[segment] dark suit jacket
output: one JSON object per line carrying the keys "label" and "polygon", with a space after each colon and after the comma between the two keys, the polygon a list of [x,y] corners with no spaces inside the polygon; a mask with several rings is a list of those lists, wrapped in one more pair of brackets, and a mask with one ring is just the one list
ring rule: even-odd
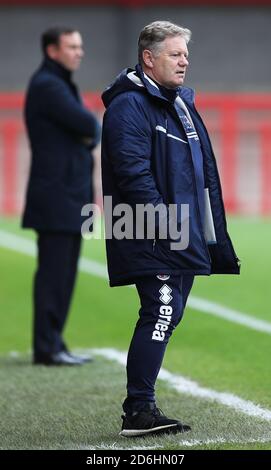
{"label": "dark suit jacket", "polygon": [[57,63],[46,58],[38,70],[31,79],[27,93],[25,107],[25,119],[32,152],[32,157],[23,222],[23,227],[46,231],[55,231],[75,233],[80,232],[82,222],[81,211],[82,206],[93,201],[92,173],[93,165],[91,150],[98,143],[100,136],[100,126],[94,115],[83,106],[75,85],[71,82],[71,73]]}

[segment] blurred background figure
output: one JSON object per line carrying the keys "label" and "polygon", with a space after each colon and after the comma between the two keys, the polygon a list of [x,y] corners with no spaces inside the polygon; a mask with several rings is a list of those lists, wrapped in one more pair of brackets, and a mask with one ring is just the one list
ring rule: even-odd
{"label": "blurred background figure", "polygon": [[81,242],[81,209],[83,205],[93,201],[92,178],[93,165],[91,151],[99,143],[100,127],[94,115],[83,106],[76,86],[72,81],[72,73],[79,68],[83,54],[83,45],[80,33],[73,28],[55,27],[44,32],[42,36],[42,48],[44,59],[41,66],[31,79],[28,89],[25,106],[25,120],[32,153],[30,174],[27,191],[26,204],[23,217],[23,227],[32,228],[37,232],[38,252],[38,267],[34,281],[34,340],[33,345],[34,355],[33,360],[35,364],[56,365],[79,365],[88,360],[87,356],[74,355],[68,350],[63,340],[62,334],[67,316],[76,276]]}

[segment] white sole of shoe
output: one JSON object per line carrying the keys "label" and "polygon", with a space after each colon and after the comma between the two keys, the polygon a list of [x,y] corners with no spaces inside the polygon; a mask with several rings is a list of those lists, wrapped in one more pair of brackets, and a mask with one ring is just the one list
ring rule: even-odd
{"label": "white sole of shoe", "polygon": [[157,432],[171,428],[177,427],[177,424],[173,424],[171,425],[161,426],[153,428],[148,429],[144,429],[140,430],[141,429],[135,430],[131,430],[125,429],[120,432],[119,435],[126,437],[133,437],[140,436],[152,433],[153,432]]}

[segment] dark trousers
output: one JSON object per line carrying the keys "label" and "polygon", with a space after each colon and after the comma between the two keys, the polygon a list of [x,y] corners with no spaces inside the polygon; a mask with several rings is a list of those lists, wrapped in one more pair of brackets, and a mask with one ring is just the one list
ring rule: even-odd
{"label": "dark trousers", "polygon": [[174,329],[178,324],[182,318],[187,299],[193,284],[194,276],[171,277],[162,281],[155,276],[142,278],[135,284],[140,298],[141,306],[139,313],[139,317],[130,346],[127,361],[127,397],[123,405],[124,411],[127,412],[140,408],[145,402],[155,402],[155,384],[163,359],[168,341]]}
{"label": "dark trousers", "polygon": [[33,340],[34,358],[42,360],[49,356],[66,348],[63,340],[62,335],[70,304],[76,276],[81,242],[81,235],[49,232],[38,232],[38,267],[34,279],[34,319]]}

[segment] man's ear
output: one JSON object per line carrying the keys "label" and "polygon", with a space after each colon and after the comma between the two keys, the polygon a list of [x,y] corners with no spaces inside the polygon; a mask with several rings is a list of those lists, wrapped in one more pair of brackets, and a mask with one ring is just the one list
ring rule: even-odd
{"label": "man's ear", "polygon": [[146,49],[142,51],[144,52],[143,53],[142,56],[145,66],[149,68],[153,68],[153,55],[151,51]]}
{"label": "man's ear", "polygon": [[54,44],[49,44],[46,49],[46,54],[47,52],[48,57],[54,60],[57,59],[58,55],[58,46]]}

